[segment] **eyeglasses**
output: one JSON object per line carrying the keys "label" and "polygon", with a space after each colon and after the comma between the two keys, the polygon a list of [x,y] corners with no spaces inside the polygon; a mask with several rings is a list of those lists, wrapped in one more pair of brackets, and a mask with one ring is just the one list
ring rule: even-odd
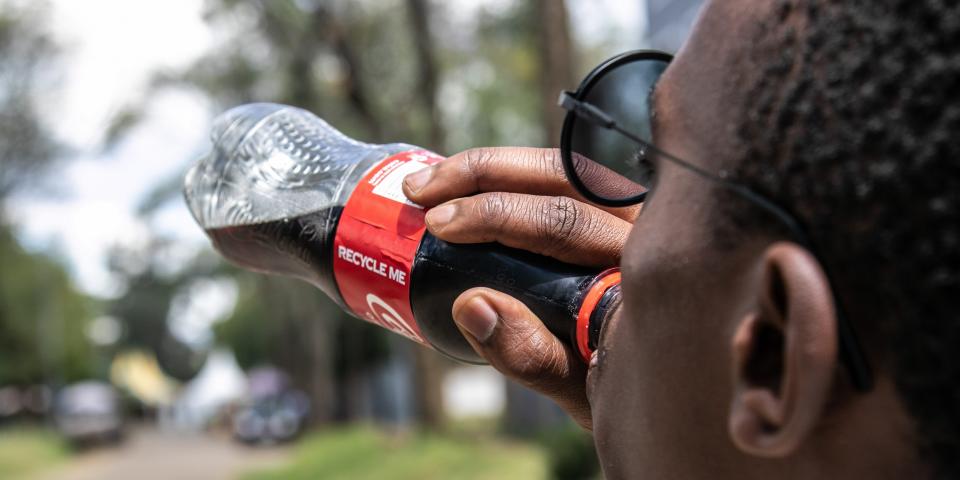
{"label": "eyeglasses", "polygon": [[[789,232],[793,240],[819,258],[805,230],[795,217],[769,199],[730,179],[724,174],[718,175],[663,151],[652,144],[652,93],[657,82],[672,60],[672,56],[663,52],[640,50],[621,54],[605,61],[589,73],[574,92],[563,91],[558,104],[568,112],[562,128],[561,155],[567,177],[581,195],[599,205],[619,207],[643,203],[652,185],[650,159],[654,157],[671,162],[735,194],[766,212]],[[854,388],[863,393],[872,389],[874,378],[866,356],[853,327],[837,301],[836,308],[840,360],[847,370]],[[831,282],[832,297],[838,298]]]}

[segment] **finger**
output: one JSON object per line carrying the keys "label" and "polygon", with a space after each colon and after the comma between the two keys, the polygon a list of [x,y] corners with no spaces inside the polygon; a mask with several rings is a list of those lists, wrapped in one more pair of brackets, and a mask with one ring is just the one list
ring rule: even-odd
{"label": "finger", "polygon": [[429,210],[425,219],[429,231],[439,238],[452,243],[473,243],[494,242],[548,256],[570,263],[588,266],[618,266],[624,245],[632,224],[607,212],[567,197],[557,196],[553,197],[494,192],[455,200]]}
{"label": "finger", "polygon": [[[559,149],[513,147],[474,148],[457,154],[433,166],[410,175],[403,180],[403,191],[413,202],[430,207],[457,198],[468,196],[480,192],[499,191],[575,198],[583,202],[587,202],[571,184],[565,174]],[[619,208],[603,208],[609,212],[621,218],[632,221],[636,217],[639,206]],[[630,181],[598,166],[592,174],[597,175],[600,170],[604,170],[609,178],[603,180],[612,185]]]}
{"label": "finger", "polygon": [[521,302],[503,293],[484,288],[476,288],[463,293],[453,304],[453,316],[458,326],[476,351],[500,372],[525,386],[552,398],[584,428],[590,429],[592,424],[589,404],[586,395],[586,366],[573,350],[555,337],[533,313]]}

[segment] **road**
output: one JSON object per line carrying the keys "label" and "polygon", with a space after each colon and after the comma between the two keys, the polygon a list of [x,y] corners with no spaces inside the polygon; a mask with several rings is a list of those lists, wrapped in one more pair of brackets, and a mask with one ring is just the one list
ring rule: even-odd
{"label": "road", "polygon": [[242,472],[281,465],[289,458],[289,449],[280,447],[260,448],[250,448],[237,444],[225,436],[171,432],[143,428],[132,431],[123,445],[113,448],[103,448],[80,454],[76,458],[36,478],[43,480],[123,480],[134,479],[145,480],[176,479],[231,480],[237,478]]}

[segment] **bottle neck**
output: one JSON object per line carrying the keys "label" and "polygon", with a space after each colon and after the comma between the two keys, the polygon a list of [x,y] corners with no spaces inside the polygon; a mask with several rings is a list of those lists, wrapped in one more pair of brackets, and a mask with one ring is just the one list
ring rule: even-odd
{"label": "bottle neck", "polygon": [[621,290],[620,286],[621,276],[619,268],[613,268],[598,274],[584,292],[583,297],[577,317],[575,341],[578,352],[585,362],[589,363],[591,357],[598,344],[600,332],[603,326],[617,309],[621,302]]}

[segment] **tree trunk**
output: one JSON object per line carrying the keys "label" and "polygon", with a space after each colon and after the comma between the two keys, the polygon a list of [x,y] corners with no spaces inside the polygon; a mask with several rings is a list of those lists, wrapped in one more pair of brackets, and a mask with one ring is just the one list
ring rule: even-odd
{"label": "tree trunk", "polygon": [[305,337],[309,346],[310,367],[308,372],[309,378],[306,392],[311,400],[311,419],[314,424],[326,424],[331,422],[333,418],[334,402],[333,390],[336,386],[333,378],[330,337],[337,319],[332,317],[328,311],[325,315],[319,315],[314,318],[306,318],[306,333]]}
{"label": "tree trunk", "polygon": [[275,308],[276,318],[263,320],[279,322],[282,328],[280,341],[285,345],[277,366],[288,373],[295,385],[307,393],[311,401],[311,419],[314,424],[330,423],[334,415],[334,403],[333,394],[337,389],[333,376],[330,338],[335,327],[336,318],[331,316],[330,308],[325,306],[319,298],[319,293],[314,288],[294,279],[272,277],[260,279],[264,294],[268,299],[267,303]]}
{"label": "tree trunk", "polygon": [[435,151],[442,151],[445,137],[442,121],[436,100],[438,85],[438,76],[432,40],[429,29],[430,13],[430,7],[427,0],[407,0],[408,11],[419,68],[417,94],[423,106],[427,111],[429,127],[427,147]]}
{"label": "tree trunk", "polygon": [[574,88],[573,77],[574,54],[568,24],[568,16],[564,0],[536,0],[536,12],[539,18],[540,83],[541,99],[541,116],[545,131],[546,146],[559,147],[561,128],[565,113],[557,104],[557,99],[561,90]]}
{"label": "tree trunk", "polygon": [[[436,99],[438,84],[438,77],[433,48],[433,42],[429,29],[430,7],[428,0],[407,0],[407,8],[419,69],[416,96],[426,112],[428,119],[428,139],[426,147],[432,150],[442,152],[445,135]],[[438,354],[421,347],[412,349],[414,358],[414,389],[415,413],[420,424],[426,427],[436,429],[441,428],[444,420],[442,400],[443,361]]]}
{"label": "tree trunk", "polygon": [[319,41],[328,43],[345,69],[344,84],[347,95],[347,102],[358,116],[370,135],[370,140],[375,143],[383,140],[384,136],[383,124],[379,121],[361,80],[361,67],[360,58],[352,45],[348,35],[348,31],[344,26],[326,7],[319,5],[312,11],[309,30]]}
{"label": "tree trunk", "polygon": [[427,428],[437,430],[443,428],[445,418],[442,400],[442,387],[444,364],[438,353],[418,345],[412,349],[414,360],[414,397],[415,405],[414,412],[420,425]]}
{"label": "tree trunk", "polygon": [[373,111],[373,107],[367,97],[360,80],[360,67],[359,60],[345,35],[338,26],[335,30],[335,51],[346,69],[346,88],[349,103],[359,116],[375,141],[382,141],[384,137],[383,128]]}

